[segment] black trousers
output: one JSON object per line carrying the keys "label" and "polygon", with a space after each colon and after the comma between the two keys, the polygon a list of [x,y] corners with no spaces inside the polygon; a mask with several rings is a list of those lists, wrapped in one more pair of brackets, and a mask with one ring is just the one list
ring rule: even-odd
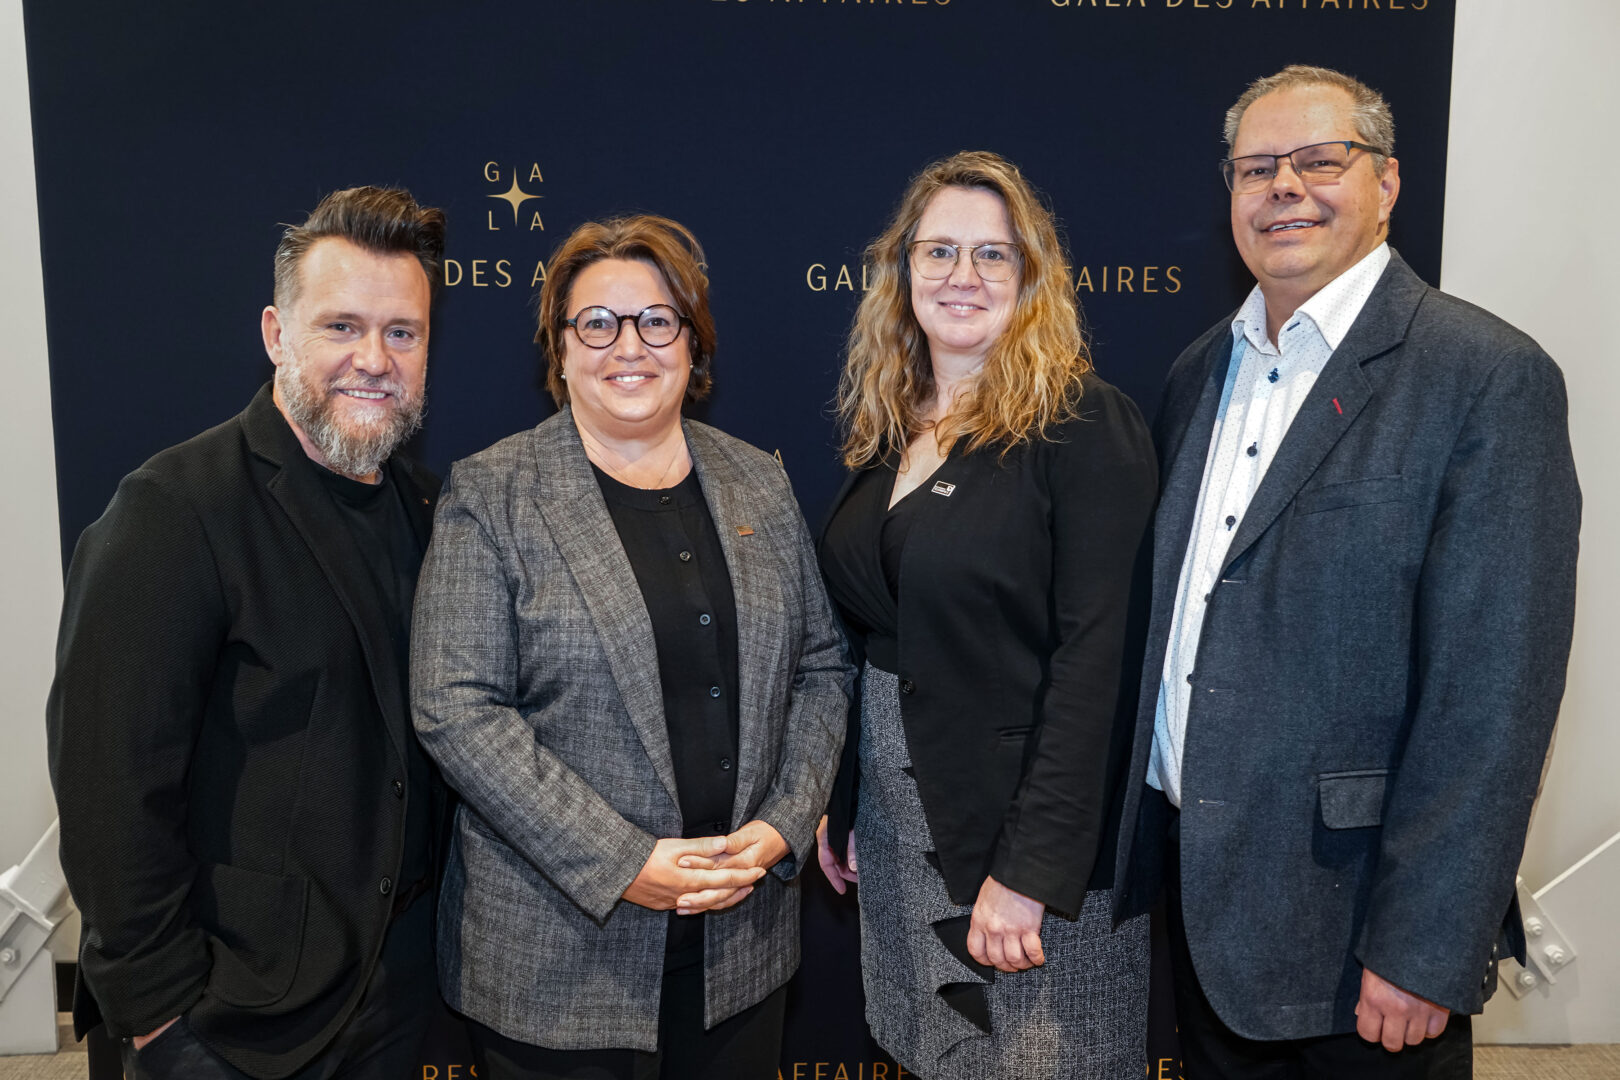
{"label": "black trousers", "polygon": [[787,987],[778,988],[761,1002],[705,1031],[703,1024],[704,983],[700,948],[696,955],[683,951],[683,963],[665,970],[661,990],[658,1051],[649,1052],[626,1049],[554,1050],[511,1039],[469,1018],[467,1024],[478,1080],[699,1080],[703,1077],[730,1080],[777,1080]]}
{"label": "black trousers", "polygon": [[[438,997],[432,935],[435,905],[432,895],[421,896],[394,919],[388,930],[379,959],[361,1001],[332,1042],[315,1060],[290,1076],[287,1080],[401,1080],[419,1072],[417,1059],[421,1041],[435,1012],[443,1007]],[[229,1064],[196,1036],[183,1016],[138,1052],[125,1040],[121,1050],[126,1080],[255,1080]]]}
{"label": "black trousers", "polygon": [[[1165,868],[1167,926],[1184,1080],[1468,1080],[1472,1075],[1471,1017],[1452,1014],[1442,1035],[1393,1053],[1353,1032],[1296,1040],[1262,1041],[1245,1038],[1228,1029],[1208,1002],[1194,970],[1183,923],[1179,849],[1179,813],[1166,803],[1171,818]],[[1165,798],[1158,792],[1150,789],[1143,797]]]}

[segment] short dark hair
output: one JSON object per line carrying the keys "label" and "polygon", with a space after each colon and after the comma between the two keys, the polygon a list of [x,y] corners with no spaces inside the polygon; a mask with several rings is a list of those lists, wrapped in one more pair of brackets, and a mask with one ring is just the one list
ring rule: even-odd
{"label": "short dark hair", "polygon": [[559,408],[569,403],[568,385],[562,376],[566,350],[565,327],[573,282],[587,266],[609,259],[646,262],[661,274],[681,313],[691,320],[689,345],[691,366],[686,392],[688,402],[705,399],[712,386],[712,361],[716,345],[714,321],[710,310],[703,249],[687,227],[665,217],[641,214],[582,224],[562,243],[549,262],[540,296],[538,325],[535,338],[545,360],[547,386]]}
{"label": "short dark hair", "polygon": [[329,236],[345,239],[376,254],[408,253],[416,257],[428,279],[433,296],[441,285],[445,235],[445,215],[440,209],[420,206],[405,189],[362,186],[332,192],[323,198],[302,225],[288,225],[275,252],[273,303],[284,308],[296,301],[300,286],[299,267],[303,258],[316,242]]}

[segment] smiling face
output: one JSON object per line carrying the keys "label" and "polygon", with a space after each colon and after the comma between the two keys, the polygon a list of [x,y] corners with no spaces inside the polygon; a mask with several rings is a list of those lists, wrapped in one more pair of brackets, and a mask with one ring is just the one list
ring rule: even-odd
{"label": "smiling face", "polygon": [[[1382,176],[1373,170],[1373,154],[1355,150],[1348,170],[1333,182],[1306,185],[1287,161],[1280,162],[1272,185],[1258,192],[1231,196],[1231,223],[1238,252],[1259,283],[1271,317],[1285,320],[1301,304],[1376,248],[1385,238],[1389,217],[1399,192],[1398,162],[1389,157]],[[1332,140],[1361,140],[1352,122],[1352,99],[1346,90],[1326,85],[1304,85],[1276,91],[1256,99],[1244,113],[1230,155],[1283,154],[1301,147]]]}
{"label": "smiling face", "polygon": [[[1016,306],[1022,275],[1016,271],[1008,281],[988,282],[981,278],[964,252],[948,277],[932,280],[910,273],[912,310],[929,344],[930,356],[936,367],[948,363],[959,370],[976,368],[1007,325]],[[916,240],[932,240],[960,246],[1016,242],[1005,203],[998,194],[979,188],[944,187],[931,199],[921,217],[914,235]]]}
{"label": "smiling face", "polygon": [[[649,441],[667,435],[678,423],[691,369],[690,330],[684,327],[673,343],[658,348],[645,345],[632,321],[625,321],[614,344],[598,350],[585,345],[571,328],[565,331],[564,371],[575,422],[594,436],[609,441]],[[680,310],[661,273],[652,264],[636,260],[605,259],[587,266],[575,276],[565,308],[569,319],[586,307],[599,306],[621,315],[633,315],[660,303]]]}
{"label": "smiling face", "polygon": [[276,404],[292,426],[309,458],[333,470],[358,480],[373,481],[383,460],[419,427],[424,401],[431,290],[426,273],[414,254],[375,254],[343,238],[329,237],[312,244],[298,267],[300,287],[287,308],[266,307],[261,318],[263,341],[276,370],[274,391]]}

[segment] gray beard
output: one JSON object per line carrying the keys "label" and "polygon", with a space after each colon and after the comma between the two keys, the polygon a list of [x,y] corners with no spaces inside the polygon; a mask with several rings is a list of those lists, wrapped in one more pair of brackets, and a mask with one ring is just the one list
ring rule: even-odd
{"label": "gray beard", "polygon": [[[283,344],[284,362],[276,368],[275,384],[287,413],[320,452],[328,469],[356,479],[374,475],[395,449],[420,429],[425,409],[425,397],[410,395],[395,378],[375,378],[353,372],[341,382],[321,383],[306,369],[303,360],[289,344]],[[393,394],[396,405],[387,418],[376,423],[344,425],[337,415],[334,393],[339,387],[346,389],[382,390]]]}

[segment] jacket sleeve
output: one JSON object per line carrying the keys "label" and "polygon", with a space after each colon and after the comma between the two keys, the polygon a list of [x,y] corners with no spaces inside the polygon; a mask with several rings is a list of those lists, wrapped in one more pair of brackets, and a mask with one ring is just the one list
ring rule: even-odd
{"label": "jacket sleeve", "polygon": [[1158,490],[1156,461],[1148,431],[1132,401],[1114,388],[1096,387],[1081,400],[1082,418],[1065,426],[1066,443],[1047,447],[1052,561],[1050,580],[1059,641],[1050,661],[1050,679],[1017,792],[1007,810],[989,873],[1008,888],[1040,900],[1062,914],[1077,915],[1109,821],[1110,767],[1129,732],[1117,723],[1134,568]]}
{"label": "jacket sleeve", "polygon": [[227,621],[225,602],[207,535],[193,508],[144,472],[126,477],[104,515],[83,532],[69,570],[58,642],[56,676],[46,705],[49,767],[61,819],[61,864],[83,921],[80,963],[110,1033],[118,1037],[144,1034],[186,1011],[200,997],[212,967],[205,932],[190,916],[189,897],[198,866],[187,845],[188,775]]}
{"label": "jacket sleeve", "polygon": [[502,551],[492,535],[482,493],[454,469],[442,492],[416,592],[411,650],[412,705],[415,726],[422,744],[463,799],[518,852],[592,918],[604,922],[653,852],[655,837],[623,817],[604,797],[535,738],[534,729],[519,710],[518,629]]}
{"label": "jacket sleeve", "polygon": [[803,620],[798,665],[792,677],[781,753],[776,776],[755,817],[773,826],[789,844],[792,853],[771,868],[782,879],[791,879],[806,865],[815,863],[815,830],[828,803],[840,766],[854,673],[822,579],[814,547],[785,475],[778,472],[779,494],[794,528],[793,559],[803,600]]}
{"label": "jacket sleeve", "polygon": [[1357,956],[1365,967],[1409,991],[1461,1013],[1476,1009],[1490,951],[1510,902],[1540,772],[1561,698],[1572,632],[1580,499],[1567,432],[1567,401],[1561,373],[1546,354],[1528,347],[1502,358],[1483,381],[1447,462],[1416,596],[1415,705],[1403,753],[1386,797],[1377,867]]}

